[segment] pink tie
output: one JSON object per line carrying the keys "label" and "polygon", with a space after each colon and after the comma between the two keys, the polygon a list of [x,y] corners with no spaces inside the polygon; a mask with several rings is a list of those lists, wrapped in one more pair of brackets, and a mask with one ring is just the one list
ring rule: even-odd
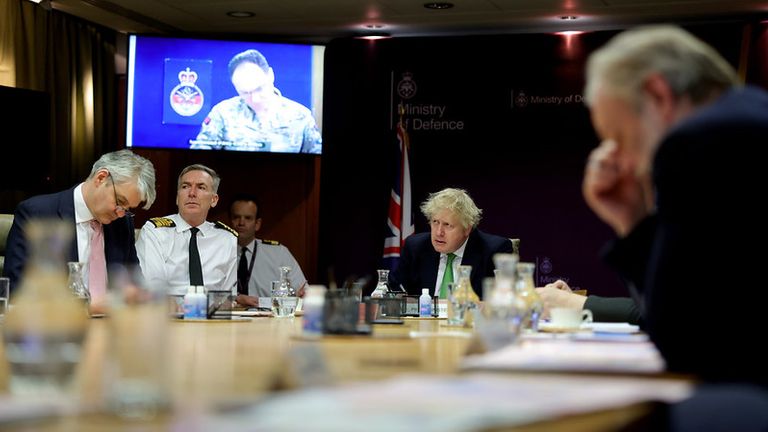
{"label": "pink tie", "polygon": [[97,304],[101,303],[105,300],[106,288],[106,267],[103,236],[103,228],[102,224],[95,220],[91,220],[90,224],[93,231],[90,242],[89,272],[88,285],[91,296],[91,302]]}

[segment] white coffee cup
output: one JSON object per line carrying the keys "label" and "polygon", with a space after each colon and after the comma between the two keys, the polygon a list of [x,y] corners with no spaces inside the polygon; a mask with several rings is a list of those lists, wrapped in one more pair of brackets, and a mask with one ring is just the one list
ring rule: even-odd
{"label": "white coffee cup", "polygon": [[591,311],[587,309],[582,310],[570,308],[552,308],[550,311],[550,323],[553,327],[572,329],[577,329],[584,323],[591,323],[593,320],[593,316]]}

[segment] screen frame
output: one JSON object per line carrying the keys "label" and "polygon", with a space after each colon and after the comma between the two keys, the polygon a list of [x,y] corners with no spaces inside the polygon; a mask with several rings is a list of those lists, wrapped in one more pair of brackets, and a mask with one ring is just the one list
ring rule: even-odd
{"label": "screen frame", "polygon": [[[308,154],[291,151],[263,151],[231,147],[227,148],[195,149],[187,142],[196,137],[203,123],[170,126],[157,116],[156,110],[167,110],[168,98],[162,87],[157,87],[157,81],[149,93],[145,90],[146,83],[141,82],[149,72],[139,69],[147,66],[141,63],[148,61],[145,57],[137,58],[137,47],[142,43],[189,46],[216,46],[225,47],[216,51],[216,56],[202,55],[188,56],[189,49],[179,51],[178,59],[198,59],[215,56],[217,62],[210,75],[217,85],[201,112],[208,112],[213,105],[237,95],[227,70],[227,65],[231,56],[246,49],[256,49],[263,53],[275,74],[275,87],[287,98],[292,100],[296,92],[283,92],[281,86],[292,79],[296,82],[307,81],[301,89],[303,95],[294,100],[309,109],[321,136],[323,128],[323,116],[324,66],[326,45],[315,43],[285,42],[239,37],[203,36],[197,37],[132,33],[127,36],[127,53],[125,119],[125,147],[134,149],[224,151],[290,154]],[[140,134],[146,129],[139,125],[147,120],[147,116],[152,116],[149,122],[154,122],[154,128],[162,131],[156,140],[143,139]],[[151,113],[143,114],[145,107],[139,106],[141,94],[155,93],[149,106]],[[293,52],[293,58],[301,56],[300,68],[291,66],[291,55],[280,55]],[[163,66],[154,64],[149,71],[163,73]],[[175,127],[180,128],[187,132],[167,132]],[[174,145],[159,141],[167,141],[166,137],[173,139]],[[149,61],[157,61],[156,53]],[[166,60],[173,57],[163,55]],[[315,155],[322,154],[322,143],[320,152]],[[185,139],[178,139],[181,134]]]}

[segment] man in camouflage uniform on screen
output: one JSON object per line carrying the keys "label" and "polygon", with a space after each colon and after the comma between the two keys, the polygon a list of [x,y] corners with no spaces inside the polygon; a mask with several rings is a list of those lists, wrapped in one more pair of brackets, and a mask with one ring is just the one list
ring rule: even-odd
{"label": "man in camouflage uniform on screen", "polygon": [[251,49],[235,55],[230,61],[228,68],[232,82],[238,94],[215,105],[206,118],[196,139],[190,142],[192,149],[227,149],[297,153],[321,153],[322,138],[311,111],[303,105],[282,96],[274,86],[274,73],[264,57],[259,51]]}

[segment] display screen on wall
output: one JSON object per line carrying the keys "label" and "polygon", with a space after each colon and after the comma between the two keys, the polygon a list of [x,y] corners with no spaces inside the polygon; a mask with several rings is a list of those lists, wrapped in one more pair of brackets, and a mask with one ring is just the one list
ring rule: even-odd
{"label": "display screen on wall", "polygon": [[287,153],[305,153],[320,154],[322,150],[322,106],[324,46],[240,41],[158,37],[131,35],[129,41],[127,88],[126,143],[128,147]]}

